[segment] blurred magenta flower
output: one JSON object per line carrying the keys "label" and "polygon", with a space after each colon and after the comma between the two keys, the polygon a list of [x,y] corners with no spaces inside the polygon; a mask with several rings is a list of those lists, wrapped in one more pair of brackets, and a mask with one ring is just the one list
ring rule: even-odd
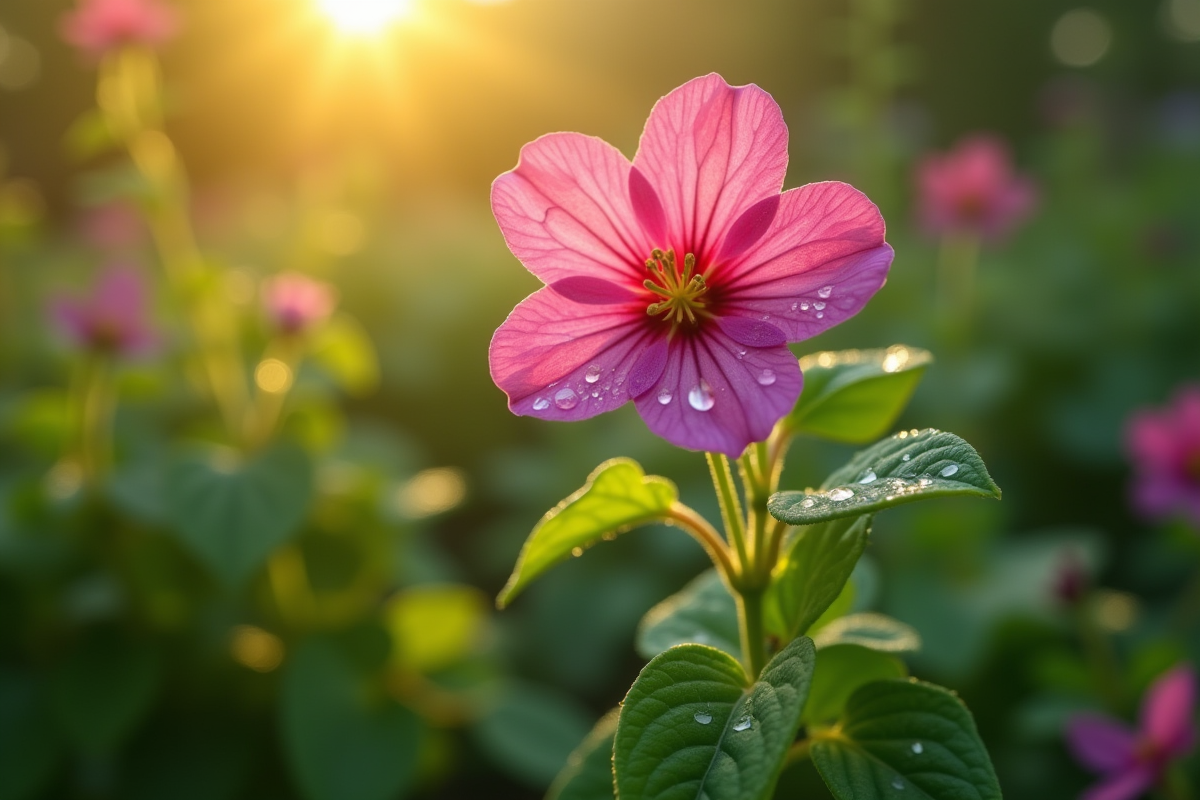
{"label": "blurred magenta flower", "polygon": [[1147,517],[1157,519],[1181,513],[1200,526],[1200,385],[1189,385],[1177,390],[1171,405],[1161,409],[1142,409],[1132,415],[1126,426],[1126,448],[1133,462],[1132,500],[1137,509]]}
{"label": "blurred magenta flower", "polygon": [[1032,181],[1014,173],[1009,149],[1003,141],[989,135],[978,135],[961,140],[949,153],[927,155],[918,165],[916,173],[919,213],[922,224],[930,234],[939,236],[950,233],[971,233],[987,240],[1001,239],[1030,214],[1036,202],[1036,189]]}
{"label": "blurred magenta flower", "polygon": [[1068,721],[1066,732],[1068,746],[1077,760],[1102,776],[1101,781],[1083,794],[1080,800],[1134,800],[1159,782],[1172,762],[1187,753],[1193,745],[1195,737],[1193,718],[1197,680],[1192,668],[1186,665],[1177,667],[1158,678],[1147,691],[1142,703],[1140,725],[1136,731],[1108,717],[1094,714],[1078,714]]}
{"label": "blurred magenta flower", "polygon": [[331,285],[296,272],[282,272],[264,281],[263,290],[263,302],[267,315],[278,329],[285,334],[297,334],[328,318],[337,303],[337,292]]}
{"label": "blurred magenta flower", "polygon": [[507,394],[512,412],[555,420],[582,420],[633,401],[650,430],[678,446],[736,456],[751,442],[765,440],[775,423],[792,409],[803,383],[797,361],[785,344],[810,338],[855,314],[884,283],[893,256],[879,211],[862,193],[843,183],[817,183],[780,193],[787,165],[787,129],[775,100],[756,85],[731,87],[717,74],[696,78],[662,98],[651,112],[632,163],[605,141],[576,133],[550,133],[523,147],[517,168],[498,177],[492,187],[492,209],[511,252],[546,285],[520,303],[494,335],[489,352],[492,379]]}
{"label": "blurred magenta flower", "polygon": [[125,356],[143,353],[152,348],[158,341],[149,320],[147,290],[144,280],[138,272],[129,267],[110,267],[99,275],[90,295],[86,297],[56,297],[51,304],[51,316],[59,331],[75,345],[94,351],[108,352]]}
{"label": "blurred magenta flower", "polygon": [[60,30],[63,39],[94,59],[125,46],[141,46],[155,48],[169,40],[178,29],[178,17],[173,9],[155,0],[78,0],[77,8],[61,17]]}

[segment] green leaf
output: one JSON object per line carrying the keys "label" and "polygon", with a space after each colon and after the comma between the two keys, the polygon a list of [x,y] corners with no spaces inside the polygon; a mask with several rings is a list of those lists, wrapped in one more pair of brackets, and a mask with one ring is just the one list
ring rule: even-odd
{"label": "green leaf", "polygon": [[888,430],[906,405],[932,358],[928,351],[895,344],[887,349],[823,352],[801,357],[800,364],[804,377],[804,390],[793,410],[783,422],[792,432],[808,434],[851,444],[862,444],[876,439]]}
{"label": "green leaf", "polygon": [[741,653],[736,602],[715,569],[710,569],[696,578],[683,589],[650,609],[640,622],[636,639],[636,649],[642,657],[649,659],[678,644],[691,643],[710,645],[736,657]]}
{"label": "green leaf", "polygon": [[809,701],[804,713],[804,720],[807,725],[820,724],[832,724],[840,717],[850,696],[861,686],[874,681],[908,676],[905,666],[897,657],[853,644],[835,644],[818,650]]}
{"label": "green leaf", "polygon": [[808,631],[813,624],[840,595],[867,543],[870,531],[871,517],[867,516],[835,520],[803,528],[797,531],[787,544],[785,552],[775,569],[767,596],[768,614],[776,616],[782,626],[782,634],[789,640]]}
{"label": "green leaf", "polygon": [[847,703],[839,726],[827,732],[813,731],[812,760],[837,800],[892,800],[900,796],[925,800],[1000,800],[1001,792],[991,763],[968,709],[951,692],[931,684],[902,680],[888,680],[869,683],[856,690]]}
{"label": "green leaf", "polygon": [[169,465],[165,478],[165,492],[173,531],[216,572],[227,585],[236,586],[245,581],[265,560],[271,551],[295,533],[305,517],[312,494],[311,465],[305,452],[291,442],[279,442],[248,462],[228,451],[182,454]]}
{"label": "green leaf", "polygon": [[477,647],[487,621],[488,605],[486,597],[475,587],[456,584],[426,584],[403,590],[391,598],[383,609],[384,623],[392,637],[394,658],[426,674],[446,668],[466,657]]}
{"label": "green leaf", "polygon": [[345,314],[337,314],[331,318],[315,332],[312,344],[312,357],[341,387],[351,394],[360,395],[370,392],[378,385],[379,377],[378,358],[369,335],[355,319]]}
{"label": "green leaf", "polygon": [[299,646],[283,675],[280,708],[284,752],[303,797],[309,800],[392,800],[411,784],[415,771],[422,730],[413,712],[383,697],[368,675],[328,639],[310,639]]}
{"label": "green leaf", "polygon": [[919,651],[922,642],[917,631],[909,625],[887,616],[875,613],[859,613],[837,618],[814,634],[814,642],[818,649],[841,644],[854,644],[881,652],[898,653]]}
{"label": "green leaf", "polygon": [[678,496],[674,484],[664,478],[645,475],[640,465],[630,459],[616,458],[602,464],[592,473],[584,486],[546,514],[534,529],[524,545],[513,573],[497,599],[497,607],[504,608],[532,581],[551,567],[608,536],[614,536],[637,526],[664,519]]}
{"label": "green leaf", "polygon": [[44,681],[8,668],[0,668],[0,776],[0,800],[26,800],[40,795],[46,784],[52,777],[62,756],[60,742],[45,700]]}
{"label": "green leaf", "polygon": [[565,766],[555,779],[547,793],[545,800],[613,800],[615,793],[612,762],[614,744],[620,708],[612,710],[599,720],[585,739],[570,755]]}
{"label": "green leaf", "polygon": [[59,725],[77,746],[92,753],[109,753],[116,750],[148,712],[159,687],[161,675],[161,662],[156,651],[146,643],[125,640],[105,632],[96,632],[84,639],[55,672],[51,680],[52,702]]}
{"label": "green leaf", "polygon": [[953,434],[932,429],[900,432],[858,453],[843,467],[831,475],[817,492],[785,491],[773,495],[768,502],[768,509],[773,516],[789,524],[806,525],[828,520],[865,514],[917,500],[946,496],[971,496],[999,499],[1001,492],[991,478],[977,452],[966,442]]}
{"label": "green leaf", "polygon": [[794,740],[808,693],[816,653],[810,639],[800,638],[790,643],[767,664],[757,682],[751,683],[736,659],[712,647],[690,644],[675,647],[657,656],[642,670],[622,704],[615,741],[614,764],[618,796],[623,800],[757,800],[769,796],[782,768],[786,752]]}
{"label": "green leaf", "polygon": [[590,721],[589,712],[569,696],[531,684],[511,682],[493,707],[476,722],[473,730],[474,738],[480,749],[496,765],[523,782],[539,788],[548,786],[568,761],[575,746],[588,736]]}

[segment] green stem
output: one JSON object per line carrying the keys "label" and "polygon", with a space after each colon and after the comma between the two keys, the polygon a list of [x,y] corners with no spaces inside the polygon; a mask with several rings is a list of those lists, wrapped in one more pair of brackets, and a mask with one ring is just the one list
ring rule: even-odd
{"label": "green stem", "polygon": [[763,589],[740,588],[738,600],[739,626],[743,656],[748,673],[752,680],[756,680],[766,662],[765,640],[763,621]]}
{"label": "green stem", "polygon": [[1093,595],[1089,595],[1077,606],[1076,617],[1080,637],[1087,662],[1091,670],[1094,688],[1110,710],[1117,715],[1125,713],[1124,694],[1121,688],[1118,664],[1111,643],[1095,621]]}
{"label": "green stem", "polygon": [[736,586],[738,573],[731,560],[728,547],[714,527],[693,509],[681,503],[676,502],[670,508],[664,521],[681,527],[698,541],[731,587]]}
{"label": "green stem", "polygon": [[939,279],[938,284],[939,302],[945,319],[957,330],[971,318],[975,292],[975,280],[980,250],[979,236],[971,232],[959,231],[948,233],[943,237],[938,263]]}
{"label": "green stem", "polygon": [[99,484],[111,463],[112,443],[112,420],[115,404],[109,371],[109,361],[105,354],[94,351],[88,353],[82,366],[82,376],[79,386],[79,461],[85,486],[94,487]]}
{"label": "green stem", "polygon": [[733,481],[732,471],[727,457],[722,454],[705,453],[711,476],[718,499],[728,541],[736,550],[739,563],[739,569],[742,573],[749,568],[748,554],[745,539],[745,530],[741,505]]}

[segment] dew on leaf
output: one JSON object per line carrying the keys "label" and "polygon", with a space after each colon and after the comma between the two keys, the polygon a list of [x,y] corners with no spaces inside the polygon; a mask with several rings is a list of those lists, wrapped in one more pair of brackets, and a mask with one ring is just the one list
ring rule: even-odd
{"label": "dew on leaf", "polygon": [[801,508],[810,508],[815,505],[815,501],[812,497],[804,499],[801,504]]}
{"label": "dew on leaf", "polygon": [[878,479],[876,474],[873,469],[868,469],[864,475],[859,481],[860,484],[869,484],[874,482]]}
{"label": "dew on leaf", "polygon": [[854,494],[852,490],[844,487],[839,487],[829,492],[829,498],[834,501],[842,501],[850,498]]}
{"label": "dew on leaf", "polygon": [[753,719],[749,714],[742,717],[732,726],[732,730],[739,732],[751,729],[753,724]]}
{"label": "dew on leaf", "polygon": [[914,742],[911,747],[913,754],[921,754],[923,751],[923,747],[922,743],[918,742]]}
{"label": "dew on leaf", "polygon": [[708,725],[712,720],[711,714],[699,711],[694,714],[694,718],[696,722],[702,725]]}
{"label": "dew on leaf", "polygon": [[950,477],[957,473],[959,469],[958,464],[949,464],[940,471],[940,475],[943,477]]}

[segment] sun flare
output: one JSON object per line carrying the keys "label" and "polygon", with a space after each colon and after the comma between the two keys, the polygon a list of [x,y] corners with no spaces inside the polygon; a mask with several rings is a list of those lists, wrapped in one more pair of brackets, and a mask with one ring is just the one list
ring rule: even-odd
{"label": "sun flare", "polygon": [[318,6],[321,10],[339,30],[350,35],[365,36],[381,33],[393,24],[407,17],[412,12],[413,0],[316,0]]}

